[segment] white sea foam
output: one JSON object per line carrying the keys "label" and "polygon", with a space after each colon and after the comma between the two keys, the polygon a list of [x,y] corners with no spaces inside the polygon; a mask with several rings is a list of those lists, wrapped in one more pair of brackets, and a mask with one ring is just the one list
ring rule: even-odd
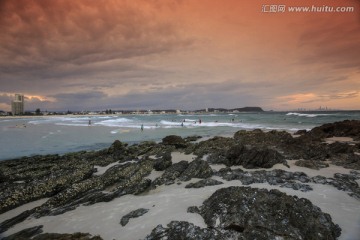
{"label": "white sea foam", "polygon": [[312,117],[324,116],[335,115],[333,114],[309,114],[301,113],[292,112],[285,114],[288,116],[294,116],[305,117],[314,118]]}
{"label": "white sea foam", "polygon": [[113,127],[130,127],[132,128],[136,126],[137,128],[139,124],[134,124],[135,121],[131,119],[125,118],[118,118],[114,119],[105,120],[98,122],[94,123],[95,125],[99,125]]}

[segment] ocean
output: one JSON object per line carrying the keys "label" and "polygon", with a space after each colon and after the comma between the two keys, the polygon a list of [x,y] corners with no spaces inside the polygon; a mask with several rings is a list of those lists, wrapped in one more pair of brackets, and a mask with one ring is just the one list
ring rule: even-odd
{"label": "ocean", "polygon": [[[202,114],[151,114],[141,115],[79,116],[75,115],[11,118],[6,117],[0,118],[0,160],[12,159],[27,156],[50,154],[63,154],[69,152],[87,150],[97,150],[108,147],[113,141],[118,140],[131,144],[143,141],[159,141],[167,135],[178,135],[184,137],[198,135],[203,137],[222,136],[231,136],[239,130],[261,129],[265,131],[276,130],[284,130],[292,133],[302,129],[311,129],[322,124],[345,120],[360,120],[360,111],[336,111],[328,112],[320,111],[318,112],[272,112],[220,114],[216,113]],[[143,131],[140,129],[143,124]]]}

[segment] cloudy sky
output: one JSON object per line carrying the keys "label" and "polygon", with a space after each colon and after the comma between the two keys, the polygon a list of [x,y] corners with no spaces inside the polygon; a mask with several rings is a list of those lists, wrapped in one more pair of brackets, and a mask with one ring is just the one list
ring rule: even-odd
{"label": "cloudy sky", "polygon": [[[26,110],[69,110],[134,109],[166,109],[171,108],[189,110],[210,107],[232,108],[258,105],[266,110],[286,110],[324,107],[342,109],[360,109],[360,2],[356,0],[258,0],[254,1],[224,0],[30,0],[0,0],[0,110],[10,110],[10,103],[14,93],[23,93],[26,97]],[[292,6],[353,7],[353,12],[322,12],[294,13],[287,9]],[[286,4],[284,13],[268,5],[278,8],[280,4]]]}

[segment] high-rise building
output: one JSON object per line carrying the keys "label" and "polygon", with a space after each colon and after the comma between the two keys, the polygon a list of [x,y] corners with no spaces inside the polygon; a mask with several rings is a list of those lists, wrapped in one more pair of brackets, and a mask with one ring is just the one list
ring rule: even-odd
{"label": "high-rise building", "polygon": [[15,115],[20,115],[24,114],[24,95],[20,94],[15,94],[15,99],[11,102],[12,110],[12,114]]}

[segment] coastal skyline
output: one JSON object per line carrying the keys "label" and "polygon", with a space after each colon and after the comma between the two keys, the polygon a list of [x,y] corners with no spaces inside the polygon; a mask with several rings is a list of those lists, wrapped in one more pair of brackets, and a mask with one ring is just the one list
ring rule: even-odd
{"label": "coastal skyline", "polygon": [[[51,111],[62,110],[141,109],[175,109],[230,108],[258,106],[266,110],[317,109],[321,106],[351,110],[360,109],[360,2],[353,0],[338,1],[328,0],[309,1],[303,0],[241,2],[233,0],[201,0],[197,1],[183,0],[91,1],[87,0],[73,1],[42,1],[2,0],[0,4],[0,24],[2,31],[0,38],[0,110],[10,111],[14,93],[25,94],[26,110],[38,109]],[[311,7],[321,7],[312,12],[290,12],[289,6]],[[340,8],[354,10],[347,12],[327,12],[325,7]]]}

